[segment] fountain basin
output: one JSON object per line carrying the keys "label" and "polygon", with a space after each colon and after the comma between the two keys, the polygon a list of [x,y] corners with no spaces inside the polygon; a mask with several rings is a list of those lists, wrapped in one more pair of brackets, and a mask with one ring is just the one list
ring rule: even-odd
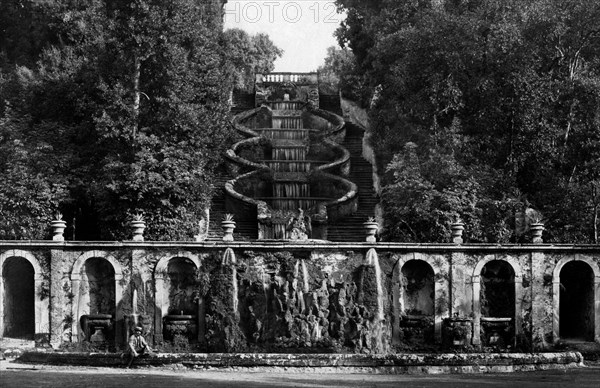
{"label": "fountain basin", "polygon": [[445,350],[454,350],[463,348],[471,344],[473,329],[473,322],[472,318],[464,317],[450,317],[443,320],[442,331],[442,345]]}
{"label": "fountain basin", "polygon": [[182,336],[186,338],[192,343],[197,337],[198,324],[197,326],[196,316],[192,315],[178,314],[180,315],[168,315],[164,317],[164,327],[163,332],[165,339],[171,341],[175,339],[175,336]]}
{"label": "fountain basin", "polygon": [[420,315],[403,315],[400,320],[400,330],[402,334],[402,342],[409,344],[430,344],[434,342],[434,317],[431,315]]}
{"label": "fountain basin", "polygon": [[80,322],[84,335],[84,340],[99,343],[103,343],[112,338],[113,320],[113,316],[110,314],[89,314],[81,316]]}
{"label": "fountain basin", "polygon": [[490,346],[504,349],[511,345],[514,341],[513,319],[509,317],[481,317],[481,335],[483,346]]}

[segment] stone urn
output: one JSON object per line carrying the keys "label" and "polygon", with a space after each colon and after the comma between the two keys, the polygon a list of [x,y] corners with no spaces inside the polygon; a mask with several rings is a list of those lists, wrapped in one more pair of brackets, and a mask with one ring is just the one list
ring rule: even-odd
{"label": "stone urn", "polygon": [[55,217],[57,217],[55,219],[51,221],[51,227],[53,236],[52,239],[54,241],[64,241],[64,231],[66,228],[66,223],[63,219],[62,221],[62,216],[59,212]]}
{"label": "stone urn", "polygon": [[379,229],[379,225],[378,224],[373,217],[370,217],[367,221],[363,223],[363,226],[365,230],[366,236],[366,241],[368,242],[375,243],[376,241],[376,235]]}
{"label": "stone urn", "polygon": [[463,234],[465,227],[464,228],[464,223],[462,221],[458,220],[458,221],[454,222],[450,225],[451,231],[452,242],[455,244],[462,244],[463,242]]}
{"label": "stone urn", "polygon": [[143,236],[145,228],[146,228],[146,224],[141,215],[136,215],[130,222],[129,224],[131,228],[132,232],[132,240],[135,241],[144,241],[144,236]]}
{"label": "stone urn", "polygon": [[535,223],[530,224],[530,229],[532,236],[532,240],[533,244],[542,244],[543,242],[542,236],[545,229],[544,224],[544,223],[537,222]]}
{"label": "stone urn", "polygon": [[233,219],[233,215],[231,214],[226,214],[224,218],[221,222],[221,226],[223,231],[223,236],[222,240],[225,241],[234,241],[233,234],[234,228],[235,230],[236,225],[235,221]]}

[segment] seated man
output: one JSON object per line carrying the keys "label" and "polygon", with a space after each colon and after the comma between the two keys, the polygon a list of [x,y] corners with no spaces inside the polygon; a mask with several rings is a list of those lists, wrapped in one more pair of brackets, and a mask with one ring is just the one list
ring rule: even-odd
{"label": "seated man", "polygon": [[140,357],[147,356],[153,354],[147,343],[142,335],[143,328],[138,326],[134,330],[134,334],[130,336],[128,346],[128,352],[130,357],[128,363],[127,368],[131,367],[135,358]]}

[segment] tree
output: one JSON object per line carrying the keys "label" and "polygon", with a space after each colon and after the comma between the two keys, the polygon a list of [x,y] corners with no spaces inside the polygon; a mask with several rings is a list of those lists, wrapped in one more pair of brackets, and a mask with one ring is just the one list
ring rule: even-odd
{"label": "tree", "polygon": [[[10,178],[21,191],[19,197],[27,197],[32,185],[24,184],[36,176],[45,184],[44,197],[19,215],[13,207],[1,207],[11,213],[9,219],[17,225],[22,215],[33,209],[48,209],[32,215],[37,221],[59,208],[76,227],[76,239],[121,239],[130,237],[125,227],[128,216],[143,212],[148,223],[147,237],[151,239],[188,239],[196,233],[196,225],[211,197],[213,176],[222,152],[229,142],[228,89],[232,82],[227,71],[229,67],[221,40],[222,32],[206,20],[205,4],[192,0],[177,0],[166,3],[156,0],[105,1],[99,0],[69,0],[51,6],[51,30],[59,43],[49,41],[31,71],[29,82],[3,81],[0,91],[6,104],[2,114],[2,125],[8,134],[26,145],[21,159],[24,165],[31,164],[36,154],[29,150],[28,136],[36,136],[47,142],[55,139],[62,144],[47,152],[60,162],[52,169],[47,166],[20,168],[9,159],[10,169],[1,178]],[[4,187],[2,194],[8,199],[12,194]],[[43,238],[39,233],[30,233],[29,238]]]}
{"label": "tree", "polygon": [[[548,238],[555,241],[594,242],[598,226],[597,211],[597,149],[599,105],[599,61],[600,1],[514,0],[379,1],[375,2],[341,0],[337,2],[351,14],[338,32],[339,40],[353,49],[356,60],[355,68],[366,76],[364,91],[373,95],[377,89],[379,97],[370,112],[374,129],[373,143],[383,166],[389,165],[387,195],[393,198],[408,188],[394,176],[407,167],[401,163],[404,145],[410,142],[415,144],[423,179],[431,184],[427,190],[434,196],[447,190],[459,190],[467,181],[446,179],[443,168],[428,170],[427,165],[434,155],[451,155],[460,171],[459,175],[472,180],[479,187],[473,207],[481,210],[471,218],[471,226],[484,225],[501,214],[500,210],[524,196],[547,217]],[[476,241],[501,241],[507,237],[502,233],[486,233],[476,232]],[[397,218],[407,218],[386,198],[392,225],[398,225]],[[443,210],[443,200],[418,216],[425,221],[431,212]],[[441,140],[451,136],[459,136],[450,154]],[[441,240],[443,235],[420,236],[419,241]],[[505,216],[504,224],[511,226],[512,208]],[[404,235],[391,233],[389,239],[402,239]],[[487,227],[499,231],[501,222]],[[457,212],[463,213],[468,211],[459,205]]]}
{"label": "tree", "polygon": [[49,26],[52,20],[50,10],[53,5],[43,1],[19,0],[0,0],[0,43],[0,68],[7,68],[15,64],[23,66],[29,66],[33,65],[47,43],[56,39]]}
{"label": "tree", "polygon": [[[327,87],[331,89],[339,89],[345,97],[362,102],[364,106],[368,105],[369,94],[364,92],[369,90],[366,86],[367,80],[365,76],[356,70],[356,60],[352,51],[346,48],[337,48],[332,46],[327,49],[327,54],[323,66],[318,68],[320,88]],[[331,92],[328,94],[336,94]]]}
{"label": "tree", "polygon": [[[0,193],[0,239],[8,240],[41,238],[47,236],[49,222],[58,211],[60,203],[68,197],[67,180],[62,174],[68,161],[68,155],[62,152],[62,137],[58,135],[64,130],[53,123],[39,123],[32,129],[30,116],[9,105],[4,108],[4,113],[0,119],[0,178],[3,183]],[[18,67],[10,78],[0,79],[0,91],[10,88],[15,95],[25,99],[24,92],[36,82],[31,71],[24,67]]]}
{"label": "tree", "polygon": [[283,55],[283,50],[279,49],[269,38],[268,35],[260,33],[251,36],[246,32],[240,29],[227,29],[224,34],[224,40],[225,52],[232,68],[231,71],[233,78],[233,86],[238,89],[249,91],[253,90],[255,79],[255,74],[260,73],[265,74],[271,72],[274,68],[274,64],[275,60]]}

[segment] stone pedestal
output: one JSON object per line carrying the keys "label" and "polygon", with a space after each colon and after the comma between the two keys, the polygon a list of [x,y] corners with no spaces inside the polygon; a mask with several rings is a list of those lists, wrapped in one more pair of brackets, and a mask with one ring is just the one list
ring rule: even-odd
{"label": "stone pedestal", "polygon": [[461,317],[453,317],[443,319],[442,339],[443,350],[460,350],[471,345],[473,329],[473,321],[471,318]]}
{"label": "stone pedestal", "polygon": [[505,349],[514,343],[514,339],[513,318],[503,318],[481,317],[481,332],[482,345],[488,347],[493,347],[503,349]]}
{"label": "stone pedestal", "polygon": [[415,345],[421,345],[432,344],[435,342],[434,337],[434,316],[420,315],[403,315],[400,320],[401,341],[406,344]]}
{"label": "stone pedestal", "polygon": [[113,316],[110,314],[91,314],[87,315],[83,315],[80,321],[84,336],[84,340],[94,343],[96,345],[107,345],[114,338],[113,323]]}

